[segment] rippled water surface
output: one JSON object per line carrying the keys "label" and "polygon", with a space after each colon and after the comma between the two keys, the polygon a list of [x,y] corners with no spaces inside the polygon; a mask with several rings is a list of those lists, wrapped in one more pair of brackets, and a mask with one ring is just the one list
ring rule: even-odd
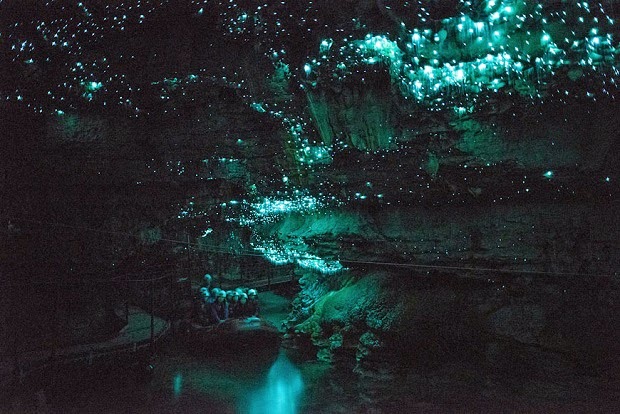
{"label": "rippled water surface", "polygon": [[[82,372],[60,378],[37,393],[32,394],[31,399],[46,399],[45,409],[51,412],[74,413],[100,412],[113,413],[151,413],[158,412],[181,413],[199,413],[212,412],[249,414],[258,413],[287,414],[304,412],[310,395],[314,395],[314,386],[330,369],[328,365],[311,361],[294,364],[283,350],[267,361],[255,359],[253,353],[220,358],[204,358],[178,350],[173,344],[170,348],[163,350],[155,363],[156,368],[150,381],[136,380],[133,371],[116,368],[99,372]],[[38,411],[41,405],[40,401],[22,402],[18,411]]]}
{"label": "rippled water surface", "polygon": [[[281,349],[266,353],[248,349],[228,355],[208,356],[208,350],[197,351],[188,347],[178,338],[168,337],[159,347],[154,364],[155,368],[148,380],[125,364],[113,363],[48,373],[37,381],[31,381],[19,390],[7,406],[0,406],[1,413],[188,413],[288,414],[325,413],[478,413],[619,412],[614,409],[620,405],[618,385],[602,382],[600,378],[585,376],[577,378],[501,378],[490,376],[466,364],[440,367],[434,372],[416,372],[410,369],[399,379],[381,375],[361,376],[351,373],[351,367],[343,368],[316,361],[313,355],[301,355],[296,351]],[[276,326],[286,316],[284,312],[275,312],[287,304],[281,300],[277,306],[273,305],[269,315]]]}
{"label": "rippled water surface", "polygon": [[[43,387],[34,386],[10,407],[0,412],[81,413],[234,413],[242,414],[345,413],[464,413],[475,412],[496,413],[614,412],[616,397],[601,395],[595,379],[560,384],[553,382],[540,383],[534,382],[524,389],[522,384],[489,384],[490,379],[478,377],[471,373],[467,376],[449,370],[440,375],[420,376],[413,374],[407,382],[361,377],[328,364],[300,358],[294,353],[282,349],[267,360],[256,357],[251,351],[231,356],[214,358],[201,356],[187,351],[173,341],[161,347],[150,381],[140,381],[132,370],[117,367],[82,370],[55,376]],[[590,390],[598,390],[597,395],[591,394]]]}

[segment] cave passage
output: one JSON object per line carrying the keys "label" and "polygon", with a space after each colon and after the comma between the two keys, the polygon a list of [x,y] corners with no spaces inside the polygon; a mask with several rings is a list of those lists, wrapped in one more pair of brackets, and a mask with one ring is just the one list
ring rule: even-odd
{"label": "cave passage", "polygon": [[[620,0],[529,0],[0,0],[0,398],[6,411],[111,412],[288,412],[498,412],[605,412],[620,400],[620,150]],[[261,312],[236,303],[257,289]],[[200,294],[205,274],[211,274],[210,290]]]}

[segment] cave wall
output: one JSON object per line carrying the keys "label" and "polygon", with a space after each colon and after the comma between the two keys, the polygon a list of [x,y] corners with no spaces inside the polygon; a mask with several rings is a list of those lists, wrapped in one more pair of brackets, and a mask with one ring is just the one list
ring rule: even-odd
{"label": "cave wall", "polygon": [[[186,257],[183,247],[158,244],[160,238],[191,239],[201,245],[205,221],[219,233],[204,245],[207,251],[214,243],[227,250],[245,250],[256,237],[301,246],[301,252],[338,260],[355,272],[366,267],[355,262],[381,262],[410,264],[414,275],[430,273],[414,265],[463,267],[450,272],[457,278],[469,275],[468,267],[482,267],[500,270],[611,275],[618,267],[617,243],[620,223],[613,213],[618,206],[611,189],[555,200],[547,188],[534,186],[530,198],[496,203],[497,186],[509,193],[519,175],[540,175],[546,169],[566,171],[558,180],[581,191],[583,176],[598,175],[616,165],[612,147],[616,139],[614,109],[595,105],[585,111],[573,106],[544,119],[541,114],[531,114],[521,121],[533,128],[512,129],[517,121],[507,121],[491,111],[484,120],[434,118],[425,122],[435,127],[412,134],[399,106],[389,104],[385,93],[379,98],[370,86],[346,98],[324,98],[318,103],[309,98],[308,110],[313,113],[319,130],[325,130],[324,142],[345,139],[352,147],[339,159],[307,174],[310,182],[330,181],[338,191],[351,192],[360,187],[370,192],[386,194],[384,201],[350,202],[314,213],[284,214],[274,221],[258,222],[251,230],[225,223],[220,204],[274,190],[265,184],[275,176],[290,175],[298,167],[282,142],[287,138],[279,126],[243,106],[234,92],[227,88],[214,88],[206,106],[190,109],[183,116],[147,122],[118,119],[96,114],[64,114],[37,120],[45,129],[36,133],[35,143],[29,148],[47,152],[44,161],[31,160],[35,184],[46,174],[44,210],[48,217],[75,221],[104,230],[143,234],[139,242],[106,236],[71,235],[72,242],[56,246],[56,258],[72,257],[66,267],[99,263],[103,266],[144,255]],[[410,201],[420,193],[408,191],[402,180],[412,171],[435,184],[435,192],[427,193],[428,204],[416,206],[416,202],[394,203],[405,190]],[[213,257],[201,264],[237,279],[264,265],[253,259],[233,266],[228,255],[219,256],[214,264]],[[397,157],[397,177],[390,160],[378,170],[374,163],[394,143],[412,145],[411,157]],[[454,168],[464,165],[500,165],[492,173],[460,185],[462,177]],[[201,207],[182,222],[177,215],[190,201]],[[391,288],[383,283],[367,300],[380,302]],[[376,138],[386,131],[401,131],[401,140]],[[455,192],[466,193],[459,203],[440,203]],[[494,278],[493,273],[473,272],[475,278]],[[512,307],[496,317],[515,318]],[[451,303],[454,294],[445,299],[440,291],[437,301]],[[307,314],[326,326],[334,322]],[[528,304],[541,300],[533,290]],[[591,122],[595,110],[604,122]],[[58,230],[49,228],[49,237],[58,238]],[[314,332],[317,345],[327,339]],[[7,183],[17,176],[6,173]],[[366,152],[379,152],[367,158]]]}
{"label": "cave wall", "polygon": [[328,88],[307,91],[308,107],[322,144],[342,148],[350,147],[362,151],[391,151],[406,145],[423,145],[438,158],[438,168],[460,164],[480,165],[513,163],[524,170],[551,169],[576,169],[587,172],[613,168],[618,159],[610,150],[618,139],[617,132],[619,125],[616,104],[584,102],[584,106],[578,105],[531,105],[504,97],[492,99],[480,114],[430,114],[410,103],[399,101],[390,84],[390,79],[374,74],[375,80],[341,85],[338,89]]}
{"label": "cave wall", "polygon": [[274,224],[267,224],[256,231],[288,241],[297,238],[312,246],[312,251],[323,257],[337,257],[343,261],[381,261],[388,257],[393,264],[464,266],[485,265],[498,270],[506,269],[518,271],[601,274],[612,275],[620,264],[616,246],[620,223],[613,211],[618,207],[616,202],[603,203],[578,203],[566,205],[535,203],[524,205],[485,205],[436,208],[432,209],[382,206],[376,209],[360,209],[356,211],[328,211],[315,214],[300,214],[290,215]]}
{"label": "cave wall", "polygon": [[[456,97],[467,86],[448,83],[450,106],[417,99],[394,80],[394,61],[382,53],[406,48],[403,16],[412,16],[418,5],[367,1],[323,2],[313,8],[293,2],[272,4],[279,11],[265,16],[251,4],[247,10],[222,2],[200,12],[192,5],[176,2],[154,12],[144,25],[136,18],[123,34],[113,29],[100,41],[82,40],[84,55],[58,52],[39,37],[31,57],[7,50],[10,42],[2,42],[1,62],[10,64],[0,84],[4,98],[0,111],[3,139],[2,198],[8,215],[19,219],[6,225],[1,252],[8,278],[41,282],[95,278],[114,267],[123,273],[170,263],[173,272],[194,277],[211,270],[235,278],[292,272],[301,277],[301,291],[290,319],[289,330],[313,341],[321,358],[336,359],[340,352],[360,363],[379,363],[381,352],[412,355],[407,367],[431,364],[453,345],[485,364],[504,366],[506,371],[526,360],[529,372],[548,354],[564,368],[574,364],[601,370],[618,340],[611,327],[617,322],[618,218],[618,107],[607,69],[614,73],[613,55],[595,56],[583,45],[582,55],[592,58],[592,68],[556,68],[559,80],[538,81],[536,59],[527,59],[530,81],[488,90],[492,74],[471,74],[486,90],[473,85],[464,107]],[[442,19],[457,16],[460,1],[429,3],[428,15],[434,23],[420,63],[403,76],[414,76],[430,60],[425,54],[441,48],[441,59],[473,61],[485,51],[459,46],[470,34],[457,34],[456,20],[444,28]],[[45,311],[53,308],[52,295],[44,289],[32,296],[42,300],[21,310],[41,326],[51,327]],[[350,270],[325,275],[292,262],[301,255],[310,264],[334,259]],[[104,81],[97,91],[92,79],[68,73],[79,60]],[[501,47],[519,46],[527,37],[514,27]],[[369,37],[370,56],[354,52],[372,32],[387,34]],[[19,30],[27,25],[10,28],[6,39],[23,41]],[[332,58],[324,41],[350,53]],[[535,56],[546,50],[538,38],[527,50]],[[561,40],[567,29],[554,23],[551,34]],[[357,40],[340,42],[334,27]],[[276,212],[257,213],[266,199]],[[239,18],[246,10],[256,17],[247,25]],[[23,289],[13,295],[27,304],[28,291]],[[304,197],[317,202],[305,212]],[[538,3],[555,11],[555,1]],[[95,17],[109,16],[103,10],[93,10]],[[111,66],[96,66],[105,57]],[[541,36],[538,19],[534,36]]]}
{"label": "cave wall", "polygon": [[620,261],[617,250],[619,223],[616,214],[617,201],[564,204],[543,202],[505,205],[486,204],[437,208],[384,206],[352,210],[290,215],[275,224],[265,225],[260,231],[293,245],[298,238],[312,252],[324,258],[337,258],[349,269],[333,276],[310,271],[301,272],[300,291],[286,326],[293,336],[310,341],[299,346],[312,348],[318,359],[340,364],[377,380],[412,375],[436,375],[446,368],[465,376],[472,372],[491,378],[487,387],[494,389],[507,378],[512,378],[520,392],[540,396],[540,383],[565,396],[563,378],[588,375],[612,378],[620,362],[617,357],[618,334],[615,327],[619,320],[617,272]]}
{"label": "cave wall", "polygon": [[328,281],[316,275],[306,275],[301,280],[302,292],[296,300],[289,324],[290,332],[310,340],[318,358],[352,369],[364,376],[378,380],[414,378],[470,377],[485,378],[485,388],[494,393],[506,386],[498,395],[527,395],[545,398],[551,394],[565,398],[570,394],[571,380],[580,377],[602,377],[613,381],[620,362],[617,357],[618,289],[603,278],[578,279],[489,274],[486,279],[473,277],[465,278],[445,270],[423,275],[404,270],[378,269],[334,277]]}

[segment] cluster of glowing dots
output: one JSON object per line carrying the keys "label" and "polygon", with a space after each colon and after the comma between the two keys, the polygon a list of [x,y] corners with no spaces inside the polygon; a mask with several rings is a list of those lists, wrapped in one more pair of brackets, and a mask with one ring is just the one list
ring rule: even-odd
{"label": "cluster of glowing dots", "polygon": [[[537,98],[544,98],[549,81],[558,74],[560,68],[567,68],[572,81],[582,77],[584,71],[606,78],[599,92],[608,95],[617,87],[618,63],[618,47],[614,38],[616,29],[614,20],[607,15],[602,5],[597,5],[599,17],[595,16],[587,2],[576,2],[566,5],[565,10],[544,15],[544,6],[539,3],[519,1],[506,2],[491,0],[486,2],[486,18],[476,21],[465,14],[442,20],[441,27],[404,29],[398,36],[368,33],[361,41],[344,37],[336,48],[334,39],[327,38],[319,45],[319,56],[303,65],[302,74],[307,84],[314,87],[337,80],[343,80],[355,73],[362,73],[374,65],[381,64],[388,69],[393,84],[397,85],[402,95],[437,109],[454,106],[447,101],[457,101],[461,106],[484,92],[495,92],[503,88],[516,93]],[[594,97],[595,93],[588,91],[587,96]]]}
{"label": "cluster of glowing dots", "polygon": [[[123,52],[122,48],[115,49],[102,47],[110,37],[128,35],[150,18],[165,10],[170,0],[134,0],[94,6],[88,1],[74,3],[49,1],[44,4],[45,11],[30,21],[18,21],[2,32],[2,40],[8,40],[11,44],[9,48],[14,62],[31,66],[33,71],[53,71],[53,84],[37,85],[47,89],[43,95],[32,93],[33,88],[29,85],[16,85],[14,91],[2,90],[3,100],[22,102],[28,107],[38,112],[47,112],[63,115],[69,110],[77,110],[75,97],[81,97],[85,102],[106,107],[117,105],[129,110],[135,116],[144,112],[138,105],[138,101],[151,91],[145,91],[141,88],[142,80],[135,78],[130,80],[129,75],[120,69],[135,60],[136,56]],[[191,84],[199,83],[209,87],[214,84],[236,88],[241,87],[242,79],[237,82],[229,82],[226,76],[217,78],[206,75],[189,74],[180,78],[165,79],[151,83],[164,85],[159,98],[164,101],[170,100],[170,91],[167,87],[174,84],[182,89]],[[228,8],[234,2],[222,1],[211,7]],[[203,11],[208,2],[190,2]],[[178,108],[166,108],[162,112],[176,112]],[[205,72],[213,68],[203,68],[199,72]]]}
{"label": "cluster of glowing dots", "polygon": [[[243,200],[241,203],[241,208],[231,212],[228,221],[237,221],[244,226],[250,226],[260,223],[267,223],[277,221],[290,214],[308,214],[316,212],[329,206],[333,206],[338,205],[338,201],[333,197],[322,196],[318,197],[311,195],[306,191],[297,189],[284,192],[279,192],[273,197],[264,197],[256,201]],[[288,181],[285,176],[283,181]],[[240,215],[237,210],[241,211]]]}
{"label": "cluster of glowing dots", "polygon": [[[464,14],[443,20],[440,26],[411,28],[404,27],[397,37],[380,34],[369,34],[362,40],[325,38],[319,45],[319,58],[311,60],[300,69],[307,79],[319,74],[341,78],[364,67],[382,63],[388,66],[393,79],[405,96],[443,109],[448,98],[513,87],[520,93],[541,97],[547,80],[556,74],[559,67],[581,67],[590,71],[611,73],[601,93],[610,95],[617,85],[617,41],[614,37],[615,22],[603,3],[586,1],[564,2],[562,11],[546,10],[542,3],[519,1],[488,0],[483,3],[483,17],[478,13],[475,20],[466,13],[481,2],[464,1],[460,3]],[[168,5],[168,0],[134,0],[94,7],[87,1],[73,3],[53,1],[43,3],[48,19],[41,17],[29,22],[16,22],[4,31],[3,37],[9,44],[14,60],[29,65],[40,66],[50,59],[49,49],[55,49],[66,57],[64,73],[44,98],[28,96],[27,90],[17,87],[15,91],[5,94],[5,99],[24,102],[31,107],[41,109],[49,106],[50,101],[62,110],[69,96],[79,96],[102,105],[116,104],[141,112],[132,96],[141,91],[109,62],[130,61],[136,57],[117,51],[99,51],[99,55],[91,53],[89,49],[104,42],[111,33],[122,33],[141,24]],[[273,43],[286,40],[294,31],[293,24],[301,27],[320,26],[316,14],[319,7],[308,0],[293,13],[284,2],[268,1],[249,4],[235,1],[208,2],[195,0],[190,2],[199,17],[210,6],[218,9],[225,29],[232,34],[268,38]],[[419,25],[425,25],[430,15],[422,5],[418,17]],[[101,84],[97,91],[87,90],[92,81]],[[275,48],[277,56],[286,56],[286,49]],[[588,91],[588,96],[595,97],[597,91]],[[30,39],[24,33],[37,33]]]}
{"label": "cluster of glowing dots", "polygon": [[[276,198],[264,198],[260,201],[252,202],[245,200],[239,202],[233,200],[225,205],[230,206],[241,205],[242,214],[231,210],[228,221],[238,221],[240,225],[252,227],[261,224],[276,222],[290,214],[312,214],[331,205],[337,205],[335,198],[321,200],[300,190],[294,190],[287,195],[283,194]],[[330,260],[322,258],[307,252],[307,247],[302,241],[297,240],[289,245],[285,243],[272,240],[258,240],[253,243],[253,248],[260,253],[270,262],[275,265],[295,264],[300,267],[320,272],[326,274],[331,274],[346,270],[338,260]]]}
{"label": "cluster of glowing dots", "polygon": [[294,264],[302,268],[311,270],[325,274],[333,274],[341,272],[347,269],[337,260],[327,260],[284,244],[277,244],[272,241],[266,241],[253,248],[262,254],[268,261],[277,266],[290,264]]}
{"label": "cluster of glowing dots", "polygon": [[277,215],[295,212],[308,212],[316,210],[318,206],[318,200],[314,197],[307,195],[308,196],[303,196],[297,199],[287,200],[274,200],[266,197],[262,202],[253,204],[252,206],[254,211],[260,216],[266,216]]}
{"label": "cluster of glowing dots", "polygon": [[332,160],[332,154],[333,148],[313,143],[308,134],[308,130],[311,122],[302,115],[294,115],[294,109],[285,107],[283,108],[278,103],[267,104],[259,102],[249,102],[249,107],[260,113],[265,113],[280,121],[287,132],[289,137],[287,144],[291,145],[295,150],[295,158],[299,163],[311,166],[317,164],[329,164]]}
{"label": "cluster of glowing dots", "polygon": [[[472,2],[463,2],[465,13],[442,21],[440,26],[407,29],[403,23],[398,35],[376,34],[368,33],[363,39],[326,37],[320,42],[317,56],[308,60],[298,72],[302,88],[324,88],[331,83],[344,81],[353,76],[363,82],[365,74],[386,68],[392,81],[405,99],[412,99],[433,111],[451,110],[458,116],[469,115],[498,92],[525,97],[535,103],[545,99],[555,99],[565,104],[569,98],[587,97],[594,100],[605,95],[614,99],[617,92],[619,71],[615,21],[607,13],[601,4],[596,5],[598,18],[586,2],[571,2],[560,12],[548,11],[545,16],[544,5],[534,2],[489,0],[484,5],[484,16],[474,20],[465,11]],[[331,162],[333,148],[322,145],[313,145],[303,121],[290,128],[290,135],[296,143],[298,161],[310,165]],[[567,77],[569,81],[567,90],[553,82],[557,78],[561,84],[567,85]],[[425,11],[418,22],[424,23],[429,15]],[[273,53],[274,60],[280,55]],[[588,87],[579,87],[588,82]]]}
{"label": "cluster of glowing dots", "polygon": [[[60,115],[72,106],[72,98],[80,97],[88,102],[96,100],[99,106],[120,105],[136,113],[141,110],[132,103],[131,95],[140,89],[131,85],[126,76],[112,65],[111,61],[132,61],[135,57],[119,51],[107,51],[99,47],[112,35],[124,33],[127,28],[141,25],[153,12],[167,4],[169,0],[143,0],[94,5],[88,1],[67,2],[52,0],[39,4],[40,8],[31,21],[16,21],[2,32],[3,41],[9,42],[13,62],[30,66],[34,72],[41,70],[54,72],[54,83],[46,85],[47,90],[43,97],[31,92],[31,88],[18,85],[13,93],[5,93],[5,101],[14,99],[25,102],[26,106],[39,112],[46,110]],[[92,53],[93,48],[98,49],[97,53]]]}

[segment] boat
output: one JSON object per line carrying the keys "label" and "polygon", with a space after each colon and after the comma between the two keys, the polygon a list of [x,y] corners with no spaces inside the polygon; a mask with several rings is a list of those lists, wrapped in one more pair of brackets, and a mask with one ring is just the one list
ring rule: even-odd
{"label": "boat", "polygon": [[221,354],[232,354],[242,352],[248,352],[254,354],[277,355],[280,345],[281,339],[281,335],[277,328],[267,320],[257,317],[247,317],[249,318],[229,319],[218,324],[195,328],[191,335],[191,340],[193,347],[206,355]]}

